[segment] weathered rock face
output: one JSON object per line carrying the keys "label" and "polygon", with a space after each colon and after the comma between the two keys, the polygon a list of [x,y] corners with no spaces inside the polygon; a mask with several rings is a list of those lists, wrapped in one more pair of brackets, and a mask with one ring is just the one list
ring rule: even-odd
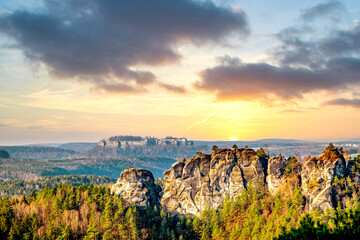
{"label": "weathered rock face", "polygon": [[332,208],[349,200],[342,185],[345,177],[350,176],[346,181],[352,181],[349,185],[359,185],[360,179],[360,159],[346,163],[341,149],[330,146],[318,157],[311,158],[301,165],[295,157],[287,159],[282,156],[267,158],[260,152],[256,153],[253,149],[220,149],[208,155],[203,155],[173,164],[169,170],[164,172],[165,186],[162,192],[159,186],[155,185],[153,175],[148,170],[130,168],[123,171],[117,183],[112,187],[112,191],[122,196],[129,206],[134,203],[143,208],[152,205],[159,205],[171,212],[197,214],[207,208],[216,208],[221,205],[228,194],[233,200],[244,191],[251,184],[264,184],[273,196],[279,192],[284,196],[293,194],[295,188],[300,187],[306,199],[308,210],[319,209],[323,211],[328,208]]}
{"label": "weathered rock face", "polygon": [[346,166],[346,162],[343,156],[339,153],[337,149],[331,149],[329,148],[321,154],[319,158],[314,158],[307,160],[303,166],[301,174],[302,184],[302,188],[303,194],[307,197],[309,209],[310,211],[318,208],[323,211],[328,208],[332,208],[336,203],[334,197],[339,194],[333,186],[333,184],[335,177],[338,178],[346,177],[348,173]]}
{"label": "weathered rock face", "polygon": [[116,184],[112,185],[111,191],[121,196],[128,205],[135,204],[141,208],[145,208],[149,206],[159,205],[159,195],[161,191],[160,187],[154,183],[154,178],[152,173],[148,170],[140,169],[128,168],[123,171],[120,176]]}
{"label": "weathered rock face", "polygon": [[271,194],[276,194],[279,189],[283,183],[284,179],[284,174],[286,166],[289,164],[289,161],[282,156],[280,155],[275,157],[271,157],[268,162],[268,167],[266,180],[268,185],[268,189]]}
{"label": "weathered rock face", "polygon": [[227,194],[233,199],[238,195],[246,188],[250,181],[256,184],[259,181],[264,184],[266,175],[267,160],[256,155],[255,151],[251,149],[237,149],[233,150],[223,149],[214,152],[210,155],[204,155],[200,157],[190,159],[185,162],[179,162],[172,165],[171,170],[164,172],[165,182],[165,186],[161,201],[161,205],[171,212],[198,214],[203,210],[209,207],[218,207],[223,201]]}

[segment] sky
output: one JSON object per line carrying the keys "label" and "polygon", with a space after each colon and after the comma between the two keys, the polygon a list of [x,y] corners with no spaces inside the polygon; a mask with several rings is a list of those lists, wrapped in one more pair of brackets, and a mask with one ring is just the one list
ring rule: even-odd
{"label": "sky", "polygon": [[192,140],[252,140],[268,138],[278,138],[312,140],[338,140],[360,138],[360,6],[360,1],[341,1],[229,0],[48,0],[1,0],[0,5],[0,145],[9,145],[57,142],[95,142],[113,135],[130,135],[164,137],[168,136],[185,137]]}

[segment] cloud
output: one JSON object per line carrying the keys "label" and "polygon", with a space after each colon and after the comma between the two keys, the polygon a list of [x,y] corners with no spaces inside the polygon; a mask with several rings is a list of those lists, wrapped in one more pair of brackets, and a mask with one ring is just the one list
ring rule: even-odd
{"label": "cloud", "polygon": [[341,15],[342,14],[346,12],[345,7],[341,2],[337,1],[330,1],[330,2],[318,4],[310,8],[305,9],[302,11],[301,18],[306,21],[312,21],[321,18],[330,16],[330,17],[338,19]]}
{"label": "cloud", "polygon": [[114,83],[98,82],[95,87],[92,88],[93,91],[105,91],[111,93],[123,93],[132,94],[143,93],[147,91],[147,90],[139,86],[137,86],[139,87],[133,86],[119,82],[120,83]]}
{"label": "cloud", "polygon": [[301,110],[291,109],[287,109],[280,112],[283,113],[303,113],[306,111]]}
{"label": "cloud", "polygon": [[[285,29],[275,35],[280,44],[271,51],[270,57],[275,64],[270,64],[266,62],[247,63],[238,58],[232,58],[228,56],[218,58],[218,65],[202,70],[199,74],[200,79],[193,85],[197,89],[215,93],[218,99],[239,99],[244,100],[263,99],[267,100],[277,98],[283,100],[301,99],[306,94],[321,91],[334,92],[346,90],[351,90],[360,85],[360,24],[340,29],[332,28],[327,35],[319,37],[310,22],[309,25],[293,26]],[[331,9],[340,7],[339,3],[333,2],[326,8],[312,8],[312,14],[324,14]],[[305,14],[310,14],[310,10]]]}
{"label": "cloud", "polygon": [[44,127],[43,126],[39,126],[35,125],[36,126],[28,126],[25,128],[30,129],[36,129],[34,130],[39,129],[43,129]]}
{"label": "cloud", "polygon": [[0,127],[4,127],[8,126],[8,125],[0,123]]}
{"label": "cloud", "polygon": [[241,60],[239,58],[228,56],[230,55],[227,55],[223,56],[217,57],[217,62],[221,65],[236,65],[241,63]]}
{"label": "cloud", "polygon": [[214,113],[209,114],[207,117],[202,120],[196,122],[186,128],[186,131],[188,131],[194,127],[198,125],[202,124],[208,121],[212,116],[216,114],[216,112],[212,112]]}
{"label": "cloud", "polygon": [[[145,86],[156,82],[156,78],[150,71],[133,70],[143,66],[150,66],[176,63],[181,57],[177,51],[177,46],[184,43],[200,44],[209,43],[222,43],[226,35],[235,32],[246,35],[248,31],[246,16],[243,12],[235,11],[217,6],[209,1],[202,2],[189,0],[158,0],[154,1],[146,0],[65,0],[60,3],[56,1],[44,1],[44,9],[32,12],[24,10],[19,10],[9,14],[3,14],[0,18],[0,31],[14,38],[16,42],[15,47],[21,49],[28,59],[45,64],[53,75],[63,78],[72,78],[93,83],[97,89],[114,92],[134,92],[143,91]],[[181,92],[177,86],[172,87],[163,87],[174,92]]]}
{"label": "cloud", "polygon": [[164,89],[171,92],[180,93],[186,93],[186,89],[184,87],[180,86],[176,86],[165,83],[159,83],[159,86]]}
{"label": "cloud", "polygon": [[342,98],[338,98],[333,100],[332,100],[325,103],[325,105],[330,105],[345,106],[351,107],[360,108],[360,99],[348,99]]}
{"label": "cloud", "polygon": [[288,28],[275,35],[281,43],[281,45],[273,50],[273,58],[278,60],[279,64],[283,66],[289,66],[298,67],[300,66],[315,69],[323,68],[330,60],[338,58],[351,58],[358,59],[360,51],[360,24],[356,24],[346,29],[333,29],[327,36],[323,38],[307,40],[301,36],[308,34],[311,29],[293,28]]}
{"label": "cloud", "polygon": [[199,89],[211,92],[215,92],[219,99],[237,99],[250,100],[254,98],[266,98],[270,96],[275,96],[282,99],[302,98],[304,94],[319,90],[337,91],[349,88],[354,84],[360,85],[360,59],[344,58],[338,58],[328,62],[324,69],[315,69],[286,67],[279,67],[264,63],[242,63],[227,65],[221,65],[203,70],[200,74],[200,81],[195,83],[195,87]]}

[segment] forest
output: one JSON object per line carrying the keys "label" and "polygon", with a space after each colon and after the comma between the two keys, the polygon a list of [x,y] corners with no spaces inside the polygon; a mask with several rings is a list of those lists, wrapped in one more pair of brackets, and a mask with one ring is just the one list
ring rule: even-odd
{"label": "forest", "polygon": [[90,175],[107,176],[113,178],[118,178],[123,170],[130,165],[137,168],[151,169],[155,177],[161,177],[164,171],[166,171],[176,160],[164,157],[148,156],[128,156],[130,157],[116,158],[86,158],[64,159],[24,159],[0,158],[0,182],[5,181],[23,179],[35,178],[48,176],[69,175]]}
{"label": "forest", "polygon": [[337,239],[341,238],[348,239],[356,237],[360,230],[360,209],[358,192],[354,193],[351,203],[346,209],[330,209],[323,213],[316,211],[305,213],[304,208],[306,204],[299,188],[290,195],[279,192],[276,196],[269,195],[261,184],[253,184],[233,201],[227,198],[220,209],[208,209],[202,212],[201,216],[181,215],[173,215],[156,205],[145,209],[126,205],[122,198],[110,192],[110,188],[105,186],[83,185],[76,187],[66,184],[61,184],[57,187],[51,188],[47,186],[37,193],[33,191],[27,196],[9,198],[5,197],[0,199],[0,239],[137,239],[251,239]]}
{"label": "forest", "polygon": [[[256,181],[250,180],[244,190],[234,198],[226,195],[223,203],[217,208],[212,208],[205,204],[203,211],[198,215],[184,214],[169,212],[160,204],[141,206],[127,202],[120,196],[111,192],[111,185],[115,179],[108,177],[86,176],[56,176],[31,180],[16,180],[0,183],[0,239],[31,239],[35,240],[66,239],[107,239],[153,240],[158,239],[172,240],[189,239],[203,240],[207,239],[224,240],[247,239],[251,240],[270,239],[278,240],[291,239],[355,239],[360,232],[360,186],[353,181],[358,181],[360,169],[360,156],[351,160],[350,175],[355,178],[345,177],[337,178],[331,183],[333,187],[346,201],[334,208],[329,208],[324,211],[317,209],[309,211],[308,201],[305,197],[299,184],[292,187],[291,182],[298,181],[300,164],[295,157],[288,157],[288,164],[283,171],[286,181],[276,194],[271,194],[266,183],[260,178]],[[342,149],[329,144],[325,151],[318,157],[314,157],[308,160],[314,162],[316,168],[320,169],[320,165],[327,161],[331,163],[342,157],[344,153]],[[155,182],[162,190],[167,179],[158,179]],[[92,163],[85,160],[82,164],[90,167]],[[218,150],[214,153],[229,152],[233,150]],[[266,152],[258,150],[257,154],[262,155]],[[7,164],[13,159],[3,159]],[[315,183],[309,181],[309,186]],[[107,169],[114,167],[110,164]],[[27,168],[32,165],[23,165]],[[245,146],[246,151],[251,151]]]}
{"label": "forest", "polygon": [[77,152],[72,150],[53,147],[35,146],[0,146],[0,149],[8,152],[11,158],[21,158],[42,159],[50,159],[67,158],[77,154]]}
{"label": "forest", "polygon": [[71,185],[75,187],[79,186],[83,184],[92,185],[90,184],[97,185],[107,185],[117,182],[114,178],[104,176],[88,175],[60,175],[62,176],[45,177],[33,179],[19,180],[13,180],[0,183],[0,197],[4,197],[6,196],[11,197],[17,195],[30,195],[33,189],[37,192],[47,186],[51,188],[57,187],[61,184],[67,184]]}

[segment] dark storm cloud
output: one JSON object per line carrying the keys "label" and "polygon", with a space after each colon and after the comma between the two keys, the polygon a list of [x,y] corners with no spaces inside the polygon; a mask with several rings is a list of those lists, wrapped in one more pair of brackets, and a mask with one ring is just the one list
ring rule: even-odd
{"label": "dark storm cloud", "polygon": [[[194,84],[196,88],[210,92],[214,92],[219,99],[237,99],[250,100],[254,98],[261,98],[265,99],[275,97],[282,99],[287,99],[302,98],[305,94],[317,91],[331,91],[348,90],[360,85],[360,25],[355,25],[347,29],[333,29],[324,37],[308,37],[317,32],[309,25],[294,26],[285,29],[274,36],[279,40],[280,45],[272,50],[271,57],[277,64],[272,65],[264,62],[256,63],[244,63],[240,59],[227,56],[221,58],[217,66],[200,71],[200,80]],[[311,8],[312,15],[320,14],[319,9],[325,14],[325,9],[321,8]],[[331,9],[340,7],[339,3],[332,2]]]}
{"label": "dark storm cloud", "polygon": [[360,99],[348,99],[342,98],[339,98],[332,100],[325,103],[327,105],[331,105],[346,106],[360,108]]}
{"label": "dark storm cloud", "polygon": [[[3,14],[0,18],[0,31],[16,39],[16,47],[21,49],[29,60],[46,64],[52,74],[61,77],[68,77],[93,82],[95,87],[114,92],[132,92],[143,91],[145,85],[156,83],[156,78],[150,71],[141,71],[133,69],[146,65],[159,65],[177,62],[181,57],[176,50],[177,45],[186,42],[194,44],[215,43],[223,43],[225,35],[235,31],[241,34],[247,34],[248,30],[245,14],[216,6],[208,1],[202,3],[189,0],[78,0],[66,0],[62,1],[46,0],[44,9],[35,12],[25,11],[16,11],[10,14]],[[165,85],[162,88],[181,93],[181,87]]]}

